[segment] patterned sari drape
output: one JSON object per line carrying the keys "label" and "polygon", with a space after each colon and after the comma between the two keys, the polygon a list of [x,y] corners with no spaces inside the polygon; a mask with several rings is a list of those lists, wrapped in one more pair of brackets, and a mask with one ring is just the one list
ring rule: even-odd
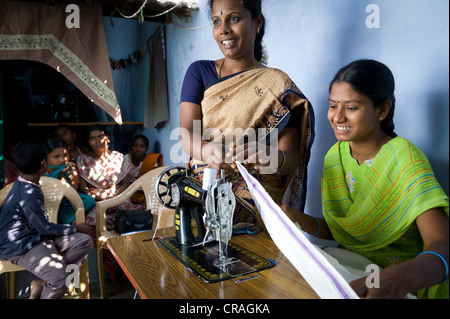
{"label": "patterned sari drape", "polygon": [[[267,191],[277,203],[283,202],[293,208],[303,210],[305,202],[307,165],[309,160],[310,150],[314,137],[314,116],[312,107],[307,99],[287,74],[279,70],[271,68],[261,68],[246,71],[219,80],[211,85],[206,89],[202,103],[202,133],[209,129],[217,133],[212,138],[225,144],[233,139],[238,140],[252,131],[257,135],[258,141],[264,140],[267,144],[273,134],[279,134],[285,128],[294,113],[298,117],[293,120],[298,132],[298,146],[299,160],[296,170],[289,176],[280,176],[276,174],[261,174],[253,169],[249,171],[260,181]],[[237,202],[255,217],[257,216],[257,210],[244,179],[238,174],[226,177],[232,183]],[[197,176],[201,179],[206,163],[194,159],[190,164]],[[235,211],[235,224],[252,222],[247,219],[242,221]],[[233,136],[240,132],[243,133],[238,136]]]}

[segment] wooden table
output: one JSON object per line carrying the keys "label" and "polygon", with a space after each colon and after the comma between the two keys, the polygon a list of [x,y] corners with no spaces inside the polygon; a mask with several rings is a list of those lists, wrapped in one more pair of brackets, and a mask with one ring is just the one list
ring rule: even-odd
{"label": "wooden table", "polygon": [[[178,298],[187,299],[191,298],[196,299],[318,299],[317,295],[284,255],[279,250],[270,238],[268,234],[264,232],[257,235],[238,235],[232,237],[231,242],[241,246],[266,259],[273,259],[276,263],[275,267],[256,272],[260,277],[236,283],[236,279],[244,278],[255,274],[238,277],[214,283],[206,283],[180,262],[165,248],[155,240],[151,241],[154,231],[147,231],[110,238],[107,244],[113,254],[142,299],[174,299]],[[165,238],[174,236],[174,229],[159,229],[156,235]]]}

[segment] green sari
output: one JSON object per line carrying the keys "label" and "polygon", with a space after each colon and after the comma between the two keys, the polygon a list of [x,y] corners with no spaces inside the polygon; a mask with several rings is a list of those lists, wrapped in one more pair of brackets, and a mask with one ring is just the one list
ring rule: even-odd
{"label": "green sari", "polygon": [[[431,166],[424,153],[404,138],[396,137],[382,147],[374,159],[360,165],[350,156],[349,142],[338,142],[330,149],[325,157],[321,186],[323,214],[335,240],[341,245],[368,258],[383,268],[412,259],[423,251],[423,242],[415,221],[420,214],[433,208],[443,207],[448,217],[449,209],[448,198],[436,179]],[[437,286],[418,292],[419,298],[448,298],[449,294],[448,281]]]}

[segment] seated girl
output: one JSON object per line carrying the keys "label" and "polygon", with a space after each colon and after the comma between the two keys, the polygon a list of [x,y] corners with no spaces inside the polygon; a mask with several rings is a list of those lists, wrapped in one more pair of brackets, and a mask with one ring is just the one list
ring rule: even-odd
{"label": "seated girl", "polygon": [[[57,137],[49,139],[46,143],[48,154],[48,160],[49,166],[45,175],[54,178],[59,179],[69,184],[78,192],[79,186],[79,177],[78,172],[74,163],[68,161],[68,152],[65,141]],[[66,197],[62,199],[58,212],[58,222],[64,224],[71,224],[75,222],[75,212],[70,202]],[[80,197],[84,205],[85,213],[87,213],[95,207],[96,203],[93,197],[79,192]]]}
{"label": "seated girl", "polygon": [[349,251],[362,255],[382,268],[379,280],[380,286],[371,288],[366,285],[365,277],[349,283],[357,294],[365,298],[403,298],[410,292],[421,298],[449,298],[448,275],[449,241],[449,199],[436,179],[430,163],[424,153],[409,141],[394,132],[393,114],[395,105],[394,88],[394,78],[390,70],[384,64],[371,60],[357,60],[339,70],[330,84],[328,119],[338,141],[325,155],[322,179],[322,210],[324,217],[319,219],[284,207],[288,215],[300,224],[302,230],[321,238],[336,240],[345,251],[335,256],[339,259]]}
{"label": "seated girl", "polygon": [[75,163],[78,156],[82,153],[80,149],[80,148],[77,147],[75,143],[76,139],[76,133],[69,125],[65,124],[60,124],[56,127],[55,132],[58,137],[66,142],[67,146],[68,153],[69,160]]}
{"label": "seated girl", "polygon": [[[135,135],[132,140],[131,153],[126,154],[125,156],[132,165],[129,172],[130,183],[132,183],[141,176],[156,167],[159,167],[163,165],[163,159],[161,154],[157,153],[147,153],[149,145],[149,141],[147,137],[141,134]],[[145,200],[144,195],[142,191],[138,191],[131,196],[130,200],[135,204],[145,204]],[[146,208],[143,205],[142,209]]]}
{"label": "seated girl", "polygon": [[162,155],[158,153],[147,153],[149,145],[149,141],[147,137],[141,134],[139,134],[133,137],[131,147],[131,152],[125,155],[132,164],[129,173],[130,179],[130,183],[133,183],[137,178],[156,167],[159,167],[163,165]]}

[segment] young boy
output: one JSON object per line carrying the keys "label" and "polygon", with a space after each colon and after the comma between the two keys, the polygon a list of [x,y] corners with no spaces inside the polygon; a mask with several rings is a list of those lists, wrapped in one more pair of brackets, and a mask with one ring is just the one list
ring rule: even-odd
{"label": "young boy", "polygon": [[0,213],[0,257],[20,266],[26,269],[41,279],[33,282],[31,286],[31,298],[54,299],[63,297],[67,289],[66,279],[73,271],[66,271],[67,265],[77,265],[79,268],[94,245],[89,234],[92,227],[86,224],[71,225],[55,224],[48,221],[44,203],[44,196],[39,184],[40,177],[46,172],[48,167],[46,147],[42,144],[34,142],[21,142],[14,147],[14,160],[19,170],[20,174],[7,197]]}

